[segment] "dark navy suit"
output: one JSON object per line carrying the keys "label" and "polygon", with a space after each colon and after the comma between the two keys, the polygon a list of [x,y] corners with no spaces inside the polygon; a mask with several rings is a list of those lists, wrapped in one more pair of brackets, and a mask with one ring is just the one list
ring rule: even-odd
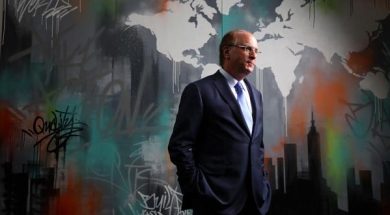
{"label": "dark navy suit", "polygon": [[253,121],[253,129],[251,134],[245,122],[238,103],[229,86],[224,76],[219,72],[190,84],[183,91],[175,124],[168,147],[171,159],[177,168],[178,179],[183,195],[182,209],[195,208],[194,212],[201,214],[227,214],[231,215],[238,214],[249,197],[254,202],[258,212],[252,214],[265,214],[269,207],[270,201],[270,188],[269,183],[265,176],[264,169],[263,122],[262,111],[262,97],[260,92],[246,80],[245,81],[252,105]]}

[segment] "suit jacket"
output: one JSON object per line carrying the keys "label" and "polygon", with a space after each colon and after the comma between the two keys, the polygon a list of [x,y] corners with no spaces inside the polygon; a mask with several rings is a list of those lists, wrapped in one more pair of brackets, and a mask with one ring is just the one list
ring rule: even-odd
{"label": "suit jacket", "polygon": [[265,214],[270,204],[270,187],[264,172],[264,157],[262,103],[261,93],[245,79],[252,105],[253,119],[253,129],[251,135],[241,112],[240,107],[225,78],[219,71],[212,75],[187,85],[182,94],[178,112],[168,148],[172,162],[176,165],[179,184],[183,194],[182,209],[186,209],[201,206],[208,207],[223,214],[235,214],[243,205],[247,196],[252,197],[261,214]]}

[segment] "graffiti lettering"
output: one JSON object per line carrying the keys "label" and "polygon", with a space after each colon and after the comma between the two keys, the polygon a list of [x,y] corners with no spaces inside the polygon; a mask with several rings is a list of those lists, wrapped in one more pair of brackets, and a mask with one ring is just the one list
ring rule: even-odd
{"label": "graffiti lettering", "polygon": [[345,114],[345,118],[349,126],[354,134],[355,135],[359,137],[363,137],[368,134],[370,128],[373,122],[373,114],[370,115],[369,122],[364,129],[365,130],[362,129],[358,130],[358,129],[354,127],[354,122],[358,122],[358,120],[357,113],[365,108],[370,107],[371,103],[359,104],[354,104],[345,102],[349,109],[351,113],[352,114],[347,113]]}
{"label": "graffiti lettering", "polygon": [[69,1],[63,0],[22,0],[15,2],[16,12],[17,18],[20,23],[24,17],[26,12],[34,17],[36,16],[39,9],[40,11],[41,18],[46,20],[46,27],[48,19],[52,18],[52,28],[56,22],[57,32],[59,28],[59,23],[63,17],[78,9],[78,7],[71,5]]}
{"label": "graffiti lettering", "polygon": [[[380,141],[374,142],[369,141],[368,147],[380,157],[384,158],[386,154],[390,151],[390,147],[389,142],[390,136],[385,133],[386,128],[390,125],[390,117],[389,117],[385,107],[380,106],[379,110],[377,110],[375,99],[366,92],[363,92],[365,96],[365,101],[361,103],[353,103],[344,101],[345,105],[349,108],[349,112],[345,114],[345,119],[348,125],[355,136],[362,139],[365,138],[374,138]],[[377,115],[380,114],[380,117]]]}
{"label": "graffiti lettering", "polygon": [[43,9],[41,15],[46,18],[53,17],[62,18],[66,15],[75,10],[79,8],[76,6],[72,6],[69,1],[59,0],[21,0],[16,2],[16,8],[18,21],[21,22],[26,12],[33,15],[34,16],[36,15],[38,10],[41,8]]}
{"label": "graffiti lettering", "polygon": [[138,192],[139,197],[140,195],[141,201],[141,206],[143,209],[142,214],[155,215],[166,214],[168,211],[168,214],[189,214],[189,212],[187,211],[181,211],[180,209],[182,194],[168,185],[164,185],[164,191],[162,195],[159,195],[155,193],[148,195],[144,194],[139,191]]}
{"label": "graffiti lettering", "polygon": [[40,145],[43,141],[48,140],[47,151],[50,152],[58,152],[60,148],[66,147],[67,142],[71,137],[80,136],[79,132],[83,130],[83,129],[86,124],[81,122],[76,122],[74,118],[75,114],[75,109],[74,107],[73,112],[69,112],[69,107],[67,107],[65,111],[61,111],[57,110],[51,112],[52,119],[49,121],[44,120],[44,118],[40,116],[37,116],[34,121],[32,128],[27,130],[23,129],[23,132],[32,137],[35,136],[36,140],[35,146]]}

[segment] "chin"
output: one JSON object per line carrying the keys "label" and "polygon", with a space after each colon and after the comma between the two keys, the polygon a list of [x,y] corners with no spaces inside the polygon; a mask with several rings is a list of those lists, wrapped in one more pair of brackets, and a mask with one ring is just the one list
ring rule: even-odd
{"label": "chin", "polygon": [[251,67],[246,69],[246,73],[249,74],[252,72],[253,72],[254,68],[255,67]]}

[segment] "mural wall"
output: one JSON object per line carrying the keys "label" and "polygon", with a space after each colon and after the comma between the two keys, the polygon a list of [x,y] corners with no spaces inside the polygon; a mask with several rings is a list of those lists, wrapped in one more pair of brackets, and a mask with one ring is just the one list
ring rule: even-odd
{"label": "mural wall", "polygon": [[175,166],[170,162],[167,147],[182,90],[188,83],[214,73],[218,68],[218,45],[223,34],[232,29],[243,28],[254,33],[262,53],[257,58],[257,67],[249,78],[263,94],[265,131],[266,163],[273,189],[273,201],[269,214],[390,214],[390,0],[119,0],[0,0],[0,61],[0,214],[142,214],[185,215],[193,212],[180,210],[182,196],[176,180]]}

